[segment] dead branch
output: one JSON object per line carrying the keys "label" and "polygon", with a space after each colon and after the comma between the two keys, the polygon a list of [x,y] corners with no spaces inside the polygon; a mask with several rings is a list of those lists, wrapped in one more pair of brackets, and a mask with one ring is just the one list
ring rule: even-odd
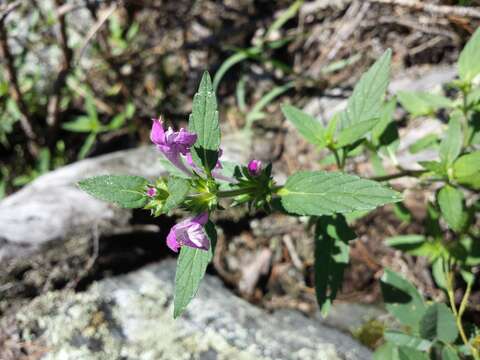
{"label": "dead branch", "polygon": [[367,0],[370,2],[402,6],[412,8],[418,11],[423,11],[438,15],[451,16],[451,15],[456,16],[462,17],[475,18],[480,19],[480,10],[476,7],[455,6],[441,5],[437,5],[419,1],[415,0]]}
{"label": "dead branch", "polygon": [[9,13],[15,9],[19,4],[19,2],[15,2],[2,11],[0,18],[0,58],[4,59],[6,78],[9,84],[10,93],[20,112],[20,124],[28,140],[27,143],[27,150],[32,157],[36,157],[39,151],[38,146],[36,141],[37,139],[31,124],[31,118],[26,104],[21,93],[16,70],[14,64],[14,58],[9,48],[7,30],[5,26],[5,22]]}

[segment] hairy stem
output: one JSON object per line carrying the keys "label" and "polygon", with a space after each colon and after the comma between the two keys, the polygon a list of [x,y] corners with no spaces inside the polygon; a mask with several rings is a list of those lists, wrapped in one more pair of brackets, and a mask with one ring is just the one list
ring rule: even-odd
{"label": "hairy stem", "polygon": [[222,198],[226,198],[233,197],[237,196],[251,193],[255,188],[253,187],[246,187],[241,189],[229,190],[221,191],[217,192],[217,197]]}
{"label": "hairy stem", "polygon": [[417,177],[427,172],[427,170],[403,170],[401,171],[393,174],[375,177],[371,177],[370,180],[381,181],[386,181],[403,177]]}

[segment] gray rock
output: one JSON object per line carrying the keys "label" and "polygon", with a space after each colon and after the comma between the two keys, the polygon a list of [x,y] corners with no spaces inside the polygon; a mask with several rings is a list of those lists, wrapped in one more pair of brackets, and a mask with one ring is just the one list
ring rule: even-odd
{"label": "gray rock", "polygon": [[371,353],[346,335],[293,311],[281,311],[270,314],[233,295],[216,278],[206,275],[198,294],[181,318],[173,321],[172,312],[174,272],[175,261],[170,260],[151,265],[128,275],[101,281],[92,286],[85,293],[53,292],[39,297],[16,315],[15,331],[11,335],[15,340],[37,345],[45,350],[42,360],[77,359],[107,360],[122,359],[219,359],[290,359],[294,360],[325,359],[371,359]]}

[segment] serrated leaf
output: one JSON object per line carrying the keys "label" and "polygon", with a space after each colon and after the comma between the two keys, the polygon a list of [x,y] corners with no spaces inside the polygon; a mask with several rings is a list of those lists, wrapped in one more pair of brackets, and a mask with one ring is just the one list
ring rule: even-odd
{"label": "serrated leaf", "polygon": [[428,351],[432,345],[431,341],[414,336],[400,332],[396,331],[385,331],[384,336],[385,340],[398,346],[405,346],[420,351]]}
{"label": "serrated leaf", "polygon": [[340,125],[340,129],[345,129],[356,123],[373,119],[378,118],[381,109],[383,98],[387,88],[389,80],[390,72],[391,51],[389,48],[370,68],[361,78],[355,87],[353,92],[348,101],[346,110],[342,113]]}
{"label": "serrated leaf", "polygon": [[164,209],[165,212],[168,212],[172,210],[182,203],[188,193],[190,189],[190,182],[184,178],[174,177],[169,177],[167,185],[169,195],[165,202]]}
{"label": "serrated leaf", "polygon": [[447,168],[451,166],[458,156],[460,155],[463,143],[463,138],[460,120],[459,119],[460,114],[453,112],[450,117],[447,131],[445,135],[440,144],[440,158],[442,162]]}
{"label": "serrated leaf", "polygon": [[453,178],[461,184],[469,186],[475,189],[480,189],[480,151],[475,151],[475,152],[468,154],[462,156],[455,161],[453,165]]}
{"label": "serrated leaf", "polygon": [[210,240],[211,245],[208,251],[193,248],[182,245],[177,262],[175,281],[174,310],[174,318],[176,318],[182,314],[197,292],[201,281],[205,274],[207,267],[213,256],[214,247],[216,242],[216,231],[214,225],[209,221],[204,228]]}
{"label": "serrated leaf", "polygon": [[362,179],[356,176],[337,172],[299,172],[289,177],[284,187],[279,193],[281,197],[282,204],[288,212],[301,215],[331,215],[337,213],[345,213],[360,210],[370,210],[385,204],[400,201],[402,195],[374,181]]}
{"label": "serrated leaf", "polygon": [[445,220],[451,229],[457,232],[461,232],[465,226],[468,219],[468,215],[465,210],[464,203],[464,196],[462,191],[453,187],[449,185],[445,185],[439,192],[437,198],[440,209]]}
{"label": "serrated leaf", "polygon": [[420,334],[423,338],[431,340],[439,340],[448,343],[454,342],[458,335],[458,330],[456,326],[455,318],[450,309],[443,303],[434,303],[428,307],[420,322]]}
{"label": "serrated leaf", "polygon": [[397,96],[398,100],[404,109],[413,116],[423,116],[432,114],[436,111],[442,108],[449,108],[453,106],[453,102],[449,99],[441,95],[434,94],[426,92],[404,91],[398,91]]}
{"label": "serrated leaf", "polygon": [[343,279],[343,273],[349,261],[349,241],[355,239],[356,235],[350,228],[342,215],[334,216],[321,216],[317,221],[315,231],[315,261],[314,265],[315,271],[315,289],[318,303],[321,310],[322,316],[326,316],[338,291],[341,287]]}
{"label": "serrated leaf", "polygon": [[398,274],[386,268],[381,280],[381,288],[383,297],[387,310],[403,324],[408,326],[415,331],[418,329],[418,322],[425,312],[426,308],[422,297],[414,286]]}
{"label": "serrated leaf", "polygon": [[195,95],[193,101],[192,113],[189,119],[189,130],[197,134],[197,140],[191,150],[193,161],[199,166],[205,168],[208,172],[215,167],[218,157],[218,153],[221,137],[218,118],[217,103],[216,97],[212,87],[210,76],[207,71],[203,75],[198,91]]}
{"label": "serrated leaf", "polygon": [[354,144],[357,141],[363,138],[379,121],[379,117],[363,121],[353,123],[349,126],[340,130],[337,136],[337,140],[335,146],[338,148]]}
{"label": "serrated leaf", "polygon": [[319,121],[318,121],[310,115],[295,107],[290,105],[282,105],[282,111],[284,115],[295,127],[306,140],[313,144],[321,147],[325,146],[326,139],[325,138],[325,130],[322,126]]}
{"label": "serrated leaf", "polygon": [[460,54],[458,61],[458,69],[459,75],[461,79],[467,82],[471,82],[480,72],[480,28],[477,29],[472,36],[465,46]]}
{"label": "serrated leaf", "polygon": [[105,175],[103,176],[97,176],[85,179],[79,182],[78,185],[82,190],[95,197],[101,200],[115,203],[124,208],[140,208],[144,206],[147,200],[145,193],[145,188],[148,183],[146,179],[138,176],[122,175]]}

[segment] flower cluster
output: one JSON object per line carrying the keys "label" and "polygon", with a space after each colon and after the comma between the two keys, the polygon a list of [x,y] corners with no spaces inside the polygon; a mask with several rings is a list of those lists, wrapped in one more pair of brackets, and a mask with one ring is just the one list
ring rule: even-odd
{"label": "flower cluster", "polygon": [[[227,176],[221,173],[223,167],[219,159],[211,174],[211,178],[206,177],[205,173],[192,159],[191,149],[197,139],[197,135],[182,128],[178,131],[174,131],[170,126],[166,131],[163,122],[161,118],[153,120],[150,136],[151,141],[155,144],[157,148],[170,163],[183,173],[187,175],[192,185],[198,192],[185,201],[186,207],[198,214],[194,217],[188,218],[173,226],[167,237],[167,245],[173,252],[178,252],[182,245],[205,250],[209,250],[211,244],[203,226],[208,222],[210,208],[217,206],[217,195],[222,195],[217,192],[218,185],[214,180],[222,180],[234,185],[243,184],[243,188],[248,188],[251,192],[252,184],[252,179],[259,178],[262,173],[262,164],[260,160],[251,160],[245,169],[247,180],[237,177]],[[146,194],[151,200],[150,207],[155,214],[160,214],[168,193],[165,194],[165,182],[160,182],[161,185],[149,186],[146,190]],[[240,188],[230,193],[234,196],[238,193],[238,203],[244,202],[254,198],[248,193]],[[218,156],[220,158],[223,152],[220,148]],[[157,211],[153,211],[154,207],[158,207]]]}

